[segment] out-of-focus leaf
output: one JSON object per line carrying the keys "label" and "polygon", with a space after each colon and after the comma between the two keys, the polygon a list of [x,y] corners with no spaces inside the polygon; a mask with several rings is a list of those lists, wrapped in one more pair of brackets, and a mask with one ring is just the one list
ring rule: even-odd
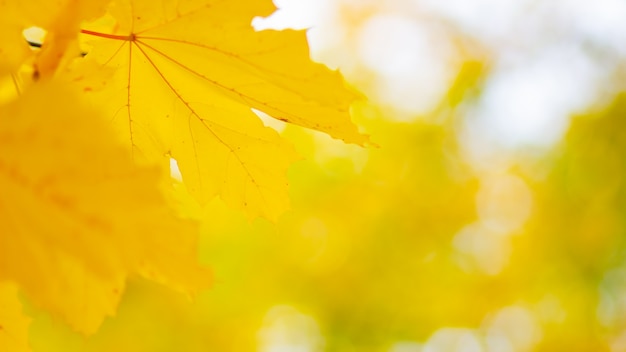
{"label": "out-of-focus leaf", "polygon": [[34,302],[66,319],[80,332],[93,333],[107,315],[113,315],[127,276],[136,272],[190,293],[208,285],[209,274],[196,263],[196,224],[175,217],[160,190],[161,172],[156,167],[135,167],[125,147],[121,146],[99,115],[82,103],[74,91],[62,84],[52,82],[35,85],[16,101],[0,108],[0,188],[2,192],[0,203],[0,221],[4,226],[0,238],[0,278],[15,281]]}

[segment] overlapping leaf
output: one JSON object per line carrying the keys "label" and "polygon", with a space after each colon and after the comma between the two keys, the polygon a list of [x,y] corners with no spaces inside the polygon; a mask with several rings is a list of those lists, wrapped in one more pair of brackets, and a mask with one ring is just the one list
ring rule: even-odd
{"label": "overlapping leaf", "polygon": [[[288,207],[286,169],[296,158],[293,149],[272,130],[263,126],[250,108],[255,108],[281,120],[322,131],[350,142],[364,144],[368,138],[360,134],[350,120],[348,108],[357,95],[345,86],[339,74],[310,61],[304,32],[270,31],[255,32],[251,26],[252,17],[268,15],[275,9],[269,0],[231,1],[210,0],[196,1],[164,1],[127,0],[116,2],[109,10],[118,23],[107,33],[83,30],[94,38],[88,58],[95,59],[102,67],[117,68],[115,79],[97,94],[108,108],[108,114],[120,132],[131,144],[136,158],[152,160],[172,157],[176,159],[188,188],[201,202],[219,194],[228,204],[245,209],[250,217],[261,216],[274,219]],[[85,90],[95,90],[92,86],[86,85]]]}
{"label": "overlapping leaf", "polygon": [[65,318],[75,329],[87,333],[94,332],[106,315],[113,315],[127,276],[136,273],[189,292],[208,286],[209,274],[197,265],[195,252],[196,226],[191,222],[180,220],[173,214],[160,190],[161,172],[153,167],[137,167],[103,120],[82,104],[77,94],[60,84],[43,82],[32,86],[19,100],[0,108],[0,220],[4,227],[0,235],[0,280],[15,281],[35,303]]}
{"label": "overlapping leaf", "polygon": [[[177,160],[187,188],[203,202],[218,194],[230,205],[246,209],[250,217],[261,216],[274,219],[288,207],[286,169],[297,157],[291,145],[261,123],[251,109],[261,110],[280,120],[323,131],[349,142],[364,144],[367,140],[350,121],[349,106],[358,95],[346,87],[340,75],[310,61],[304,32],[255,32],[250,25],[253,16],[267,16],[275,9],[270,1],[231,2],[214,0],[162,1],[127,0],[115,2],[108,9],[110,14],[81,30],[93,39],[86,59],[81,59],[76,40],[83,21],[101,15],[108,1],[44,0],[25,2],[13,0],[0,3],[0,76],[14,75],[28,63],[34,84],[22,88],[24,95],[0,109],[0,220],[5,226],[0,238],[0,280],[15,282],[34,303],[65,318],[75,329],[87,333],[95,331],[106,315],[113,315],[128,275],[136,273],[188,292],[207,286],[208,274],[195,263],[195,226],[174,216],[160,192],[161,172],[141,164]],[[40,51],[30,50],[20,31],[32,25],[44,28],[48,34]],[[92,93],[92,108],[81,103],[82,97],[52,79],[63,71],[88,93]],[[134,162],[126,149],[115,143],[119,135],[131,146]],[[101,109],[108,122],[101,121],[93,108]],[[106,21],[112,18],[116,24],[107,28]]]}
{"label": "overlapping leaf", "polygon": [[45,29],[48,33],[47,41],[34,65],[38,75],[52,75],[62,61],[71,59],[78,54],[78,47],[76,43],[79,28],[82,21],[101,16],[104,12],[108,0],[81,1],[77,0],[40,0],[26,1],[9,0],[0,2],[0,78],[5,75],[13,73],[33,54],[22,34],[23,29],[35,26]]}

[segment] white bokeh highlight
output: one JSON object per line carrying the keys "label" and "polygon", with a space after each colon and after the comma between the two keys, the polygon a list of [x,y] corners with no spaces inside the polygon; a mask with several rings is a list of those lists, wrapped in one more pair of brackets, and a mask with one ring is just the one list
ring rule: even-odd
{"label": "white bokeh highlight", "polygon": [[321,334],[319,326],[314,318],[301,312],[292,306],[286,305],[278,305],[271,308],[267,313],[264,319],[263,326],[258,333],[258,352],[321,352],[324,348],[324,340]]}
{"label": "white bokeh highlight", "polygon": [[[430,29],[414,19],[398,14],[380,14],[372,17],[363,24],[357,38],[358,46],[358,54],[364,65],[371,70],[378,73],[375,84],[376,89],[375,94],[383,104],[389,104],[404,112],[419,114],[424,114],[433,110],[446,93],[455,73],[451,64],[452,49],[447,44],[445,39]],[[392,119],[406,120],[407,114],[398,114],[388,116]]]}

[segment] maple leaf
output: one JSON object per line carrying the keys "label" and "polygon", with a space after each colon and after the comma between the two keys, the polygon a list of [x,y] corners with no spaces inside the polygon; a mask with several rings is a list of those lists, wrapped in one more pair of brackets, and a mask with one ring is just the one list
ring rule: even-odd
{"label": "maple leaf", "polygon": [[30,323],[30,319],[22,314],[22,306],[18,298],[18,292],[17,287],[8,283],[0,282],[0,316],[0,351],[23,352],[31,351],[28,344],[28,327]]}
{"label": "maple leaf", "polygon": [[162,171],[154,167],[138,167],[104,121],[81,101],[78,94],[59,82],[40,82],[28,88],[19,99],[0,108],[0,222],[4,225],[0,237],[0,280],[15,281],[31,300],[40,306],[63,317],[78,331],[91,334],[98,328],[105,316],[114,314],[126,277],[136,273],[191,293],[208,285],[210,274],[196,263],[196,224],[180,219],[173,214],[161,191]]}
{"label": "maple leaf", "polygon": [[[350,121],[349,106],[359,96],[346,87],[339,73],[328,70],[325,66],[311,62],[304,31],[256,31],[250,26],[253,16],[267,16],[276,9],[270,1],[249,0],[236,2],[220,0],[186,1],[168,1],[126,0],[112,3],[109,12],[117,23],[106,32],[97,31],[87,25],[82,32],[93,37],[87,59],[94,59],[103,67],[117,69],[113,79],[94,95],[104,105],[118,132],[129,141],[136,159],[157,160],[176,159],[186,185],[192,194],[203,203],[218,194],[231,206],[245,209],[251,218],[258,216],[275,219],[289,206],[286,171],[289,165],[298,158],[291,145],[279,137],[276,132],[264,126],[250,108],[262,111],[280,120],[325,132],[348,142],[363,144],[368,140]],[[88,91],[99,90],[88,84],[83,87]]]}

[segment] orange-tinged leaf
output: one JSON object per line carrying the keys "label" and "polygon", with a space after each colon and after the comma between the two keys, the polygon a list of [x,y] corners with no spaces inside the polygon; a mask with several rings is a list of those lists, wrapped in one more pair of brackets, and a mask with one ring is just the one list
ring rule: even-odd
{"label": "orange-tinged leaf", "polygon": [[86,57],[96,59],[102,66],[118,68],[117,79],[100,93],[100,98],[108,102],[110,118],[114,120],[119,132],[129,140],[137,158],[153,160],[171,156],[177,160],[184,180],[191,193],[203,203],[218,194],[230,205],[245,209],[250,217],[261,216],[275,220],[288,206],[286,169],[297,157],[292,147],[269,128],[264,127],[251,108],[257,109],[281,120],[322,131],[348,142],[364,144],[367,140],[350,121],[349,106],[359,96],[346,87],[340,75],[310,60],[304,32],[288,31],[255,31],[251,26],[252,17],[270,14],[275,9],[270,1],[225,1],[211,0],[182,2],[131,0],[116,2],[110,11],[119,24],[109,33],[82,31],[94,37],[93,49]]}
{"label": "orange-tinged leaf", "polygon": [[9,283],[0,281],[0,351],[22,352],[26,352],[31,350],[28,344],[28,327],[31,319],[22,314],[22,305],[17,296],[17,288],[13,285]]}
{"label": "orange-tinged leaf", "polygon": [[103,120],[80,101],[79,96],[62,84],[51,82],[43,82],[34,85],[16,101],[0,108],[0,221],[4,227],[0,235],[0,279],[14,280],[36,304],[65,318],[76,330],[86,333],[94,332],[106,315],[113,315],[127,276],[136,273],[191,293],[208,285],[209,273],[196,263],[196,225],[174,215],[160,189],[162,172],[154,167],[137,167]]}
{"label": "orange-tinged leaf", "polygon": [[[53,75],[59,67],[63,67],[80,54],[78,43],[78,34],[81,22],[98,16],[102,14],[109,0],[93,0],[89,1],[71,0],[64,0],[60,1],[43,1],[42,5],[37,2],[26,2],[28,7],[27,13],[36,18],[35,23],[49,32],[35,63],[35,68],[38,75],[44,77]],[[38,19],[43,13],[44,19]]]}

